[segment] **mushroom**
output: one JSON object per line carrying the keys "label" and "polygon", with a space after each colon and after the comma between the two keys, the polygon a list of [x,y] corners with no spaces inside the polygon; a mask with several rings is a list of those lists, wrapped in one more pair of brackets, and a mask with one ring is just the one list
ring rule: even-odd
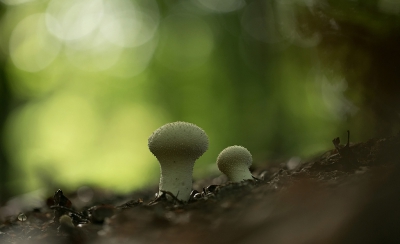
{"label": "mushroom", "polygon": [[236,146],[231,146],[224,149],[219,155],[217,159],[217,165],[220,171],[227,176],[229,181],[234,182],[240,182],[245,180],[254,179],[248,168],[252,165],[252,156],[250,152],[244,147],[235,145]]}
{"label": "mushroom", "polygon": [[162,126],[152,133],[148,140],[148,146],[153,155],[159,160],[161,172],[158,196],[164,191],[170,192],[178,199],[182,201],[188,201],[192,190],[192,174],[195,161],[208,149],[208,136],[201,128],[196,125],[191,123],[178,121],[178,122],[169,123]]}
{"label": "mushroom", "polygon": [[71,231],[73,231],[75,227],[74,225],[71,217],[65,214],[66,215],[62,215],[59,219],[60,226],[58,227],[58,231],[63,231],[71,233]]}

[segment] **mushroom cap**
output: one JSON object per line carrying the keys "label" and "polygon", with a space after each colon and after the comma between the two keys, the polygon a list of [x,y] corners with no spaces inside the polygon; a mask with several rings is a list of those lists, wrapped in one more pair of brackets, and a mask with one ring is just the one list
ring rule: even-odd
{"label": "mushroom cap", "polygon": [[217,159],[217,165],[220,171],[228,175],[232,174],[236,171],[248,170],[248,169],[252,164],[252,156],[250,152],[244,147],[235,145],[236,146],[231,146],[224,149],[219,155]]}
{"label": "mushroom cap", "polygon": [[196,125],[191,123],[178,121],[166,124],[162,126],[152,133],[148,140],[148,146],[150,150],[158,159],[166,157],[168,158],[174,156],[195,160],[199,158],[208,148],[208,137],[204,130]]}

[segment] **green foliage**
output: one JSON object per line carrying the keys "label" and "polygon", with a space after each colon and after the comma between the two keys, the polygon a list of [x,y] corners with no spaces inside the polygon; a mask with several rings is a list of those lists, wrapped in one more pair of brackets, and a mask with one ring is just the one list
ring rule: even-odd
{"label": "green foliage", "polygon": [[[195,177],[217,174],[216,157],[223,148],[233,145],[243,145],[252,152],[255,165],[276,159],[285,159],[295,156],[306,157],[332,147],[330,140],[348,129],[355,131],[356,141],[372,135],[365,119],[369,115],[363,110],[365,89],[353,81],[365,77],[366,71],[371,69],[371,52],[354,48],[358,45],[345,38],[331,37],[332,33],[339,36],[348,29],[363,30],[353,34],[379,39],[388,38],[394,30],[399,30],[399,6],[389,0],[373,1],[329,1],[329,6],[315,1],[210,1],[204,0],[182,1],[102,1],[98,0],[61,2],[53,1],[33,1],[8,6],[2,17],[0,45],[7,64],[5,69],[14,102],[25,102],[11,113],[6,123],[4,139],[12,171],[14,191],[24,191],[53,184],[64,184],[71,188],[88,183],[126,191],[148,184],[158,184],[158,164],[147,148],[147,139],[151,132],[165,123],[181,120],[197,124],[205,130],[211,139],[209,149],[195,166]],[[349,56],[359,57],[360,61],[356,69],[348,72],[345,60]],[[336,59],[329,58],[333,52]]]}

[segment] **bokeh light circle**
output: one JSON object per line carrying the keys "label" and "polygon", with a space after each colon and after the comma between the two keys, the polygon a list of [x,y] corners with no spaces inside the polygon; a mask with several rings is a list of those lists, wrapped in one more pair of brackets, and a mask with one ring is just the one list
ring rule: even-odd
{"label": "bokeh light circle", "polygon": [[10,38],[9,45],[10,57],[16,67],[22,70],[30,72],[37,72],[47,67],[57,56],[61,48],[61,43],[48,32],[45,25],[46,14],[33,14],[20,21],[13,31]]}

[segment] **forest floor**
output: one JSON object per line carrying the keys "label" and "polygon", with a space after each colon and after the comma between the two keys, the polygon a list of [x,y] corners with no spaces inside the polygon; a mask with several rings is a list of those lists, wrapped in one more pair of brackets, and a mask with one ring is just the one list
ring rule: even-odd
{"label": "forest floor", "polygon": [[161,198],[155,201],[154,193],[158,189],[146,189],[127,196],[115,196],[99,191],[85,207],[73,206],[78,194],[64,194],[59,190],[47,200],[47,207],[33,209],[17,216],[10,216],[0,221],[0,243],[108,243],[270,243],[400,243],[400,236],[398,232],[400,224],[400,133],[392,137],[375,139],[352,145],[339,145],[339,138],[333,139],[334,149],[306,162],[290,161],[277,167],[258,166],[252,173],[260,181],[248,181],[236,184],[226,183],[218,184],[222,179],[204,179],[194,183],[195,190],[210,185],[188,203],[184,204],[177,201],[169,202]]}

